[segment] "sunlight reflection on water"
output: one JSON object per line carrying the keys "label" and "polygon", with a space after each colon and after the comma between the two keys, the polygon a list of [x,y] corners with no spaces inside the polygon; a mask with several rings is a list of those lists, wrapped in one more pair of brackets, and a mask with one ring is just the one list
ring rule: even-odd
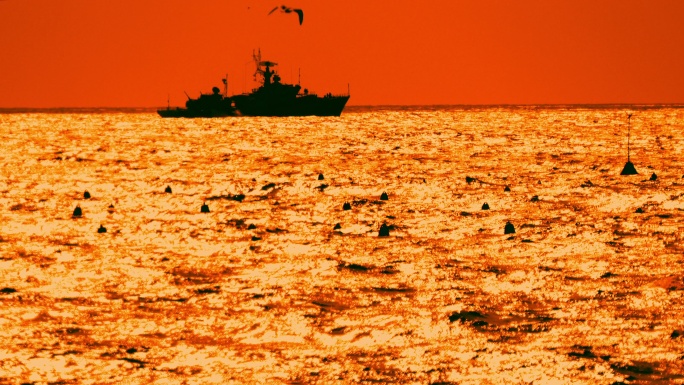
{"label": "sunlight reflection on water", "polygon": [[[490,107],[486,108],[362,109],[334,118],[161,119],[151,113],[51,114],[30,113],[0,114],[2,140],[0,194],[0,326],[0,383],[44,382],[217,383],[351,383],[364,381],[411,383],[611,383],[615,381],[682,381],[684,356],[682,221],[684,186],[679,154],[684,153],[684,109]],[[626,112],[632,111],[632,158],[640,175],[620,177],[626,154]],[[390,237],[377,237],[382,223],[390,225]],[[515,235],[503,235],[507,220],[515,225]],[[83,209],[83,218],[71,218],[77,204]],[[211,212],[199,213],[203,202]]]}

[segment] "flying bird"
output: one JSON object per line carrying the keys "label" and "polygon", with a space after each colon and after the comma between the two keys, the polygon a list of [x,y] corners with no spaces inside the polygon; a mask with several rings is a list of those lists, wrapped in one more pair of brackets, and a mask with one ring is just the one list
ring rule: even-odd
{"label": "flying bird", "polygon": [[304,16],[303,11],[300,9],[296,9],[290,8],[284,5],[280,5],[282,6],[277,6],[271,10],[268,14],[269,15],[270,15],[277,10],[282,10],[280,11],[286,13],[290,13],[294,12],[298,14],[299,20],[299,24],[302,25]]}

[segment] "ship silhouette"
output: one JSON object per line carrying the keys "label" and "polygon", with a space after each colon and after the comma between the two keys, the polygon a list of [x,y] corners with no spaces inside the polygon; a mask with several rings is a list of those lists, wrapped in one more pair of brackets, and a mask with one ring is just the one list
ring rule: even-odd
{"label": "ship silhouette", "polygon": [[261,51],[252,54],[256,67],[255,78],[260,81],[261,85],[249,93],[238,94],[231,96],[227,96],[227,78],[223,78],[224,88],[223,95],[218,87],[214,87],[211,94],[201,94],[199,98],[193,99],[188,96],[185,108],[174,108],[168,107],[157,111],[161,117],[213,117],[246,116],[339,116],[343,110],[350,97],[349,92],[345,95],[335,95],[328,93],[322,96],[303,90],[299,84],[287,84],[282,82],[280,77],[274,69],[277,63],[261,60]]}

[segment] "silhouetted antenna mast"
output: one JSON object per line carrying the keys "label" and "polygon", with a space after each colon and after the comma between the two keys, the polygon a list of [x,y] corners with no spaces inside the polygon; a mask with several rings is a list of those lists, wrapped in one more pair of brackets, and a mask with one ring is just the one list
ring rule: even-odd
{"label": "silhouetted antenna mast", "polygon": [[631,132],[631,118],[632,114],[630,112],[628,115],[628,163],[630,160],[630,150]]}
{"label": "silhouetted antenna mast", "polygon": [[222,79],[224,86],[224,95],[222,96],[227,97],[228,95],[228,76],[226,73],[226,77]]}
{"label": "silhouetted antenna mast", "polygon": [[628,113],[628,159],[626,163],[621,172],[621,175],[634,175],[638,174],[633,163],[632,163],[630,159],[631,125],[631,119],[632,113]]}

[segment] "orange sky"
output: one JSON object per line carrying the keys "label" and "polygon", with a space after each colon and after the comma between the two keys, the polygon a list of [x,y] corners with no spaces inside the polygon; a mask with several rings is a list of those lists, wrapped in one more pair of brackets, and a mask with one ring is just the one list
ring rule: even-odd
{"label": "orange sky", "polygon": [[[296,82],[299,67],[303,86],[317,92],[346,93],[348,82],[351,87],[350,105],[405,104],[684,103],[684,0],[495,1],[479,0],[411,1],[229,0],[0,0],[0,107],[134,107],[165,106],[169,95],[172,105],[183,105],[186,91],[193,97],[221,84],[220,79],[228,73],[230,94],[253,88],[251,50],[261,48],[264,59],[276,61],[284,81]],[[296,14],[268,13],[274,6],[283,4],[305,10],[304,24],[299,27]]]}

